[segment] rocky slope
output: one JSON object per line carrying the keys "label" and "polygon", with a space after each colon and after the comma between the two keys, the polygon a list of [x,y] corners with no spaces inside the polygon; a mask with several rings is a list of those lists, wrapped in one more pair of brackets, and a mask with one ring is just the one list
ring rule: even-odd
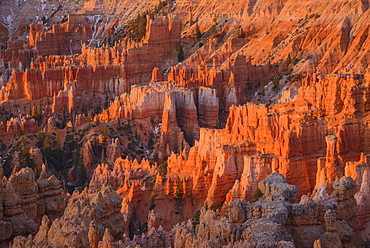
{"label": "rocky slope", "polygon": [[[88,244],[92,247],[170,247],[226,247],[327,247],[331,245],[338,247],[355,247],[359,245],[360,239],[355,233],[358,227],[357,223],[354,194],[355,182],[349,177],[342,177],[333,183],[334,190],[330,199],[325,192],[317,193],[313,198],[303,195],[299,203],[295,203],[298,190],[295,186],[287,184],[285,178],[280,174],[270,174],[258,184],[263,196],[253,203],[242,200],[233,201],[227,206],[227,215],[221,216],[218,211],[203,209],[194,220],[177,224],[170,232],[164,231],[162,227],[156,224],[157,214],[153,209],[148,216],[148,232],[146,236],[137,236],[131,241],[125,237],[117,242],[113,239],[124,226],[122,222],[116,222],[124,217],[119,213],[119,208],[113,209],[116,204],[120,204],[119,196],[110,188],[105,186],[90,199],[90,206],[85,192],[80,195],[74,195],[60,220],[56,219],[49,228],[49,220],[45,214],[39,231],[34,238],[15,237],[12,247],[35,247],[39,244],[55,247],[66,245],[76,247],[84,247]],[[75,232],[71,235],[63,231],[67,216]],[[102,224],[101,217],[95,215],[100,208],[109,214]],[[79,219],[75,219],[75,210],[79,211]],[[58,233],[69,236],[62,239]]]}
{"label": "rocky slope", "polygon": [[2,233],[0,241],[1,246],[6,244],[2,242],[9,240],[9,238],[19,235],[27,235],[36,231],[38,227],[37,224],[43,215],[48,215],[53,218],[58,215],[61,214],[65,207],[65,195],[63,192],[61,182],[53,175],[48,177],[44,166],[38,179],[36,180],[34,171],[27,167],[19,170],[15,167],[9,179],[3,176],[0,194],[1,200],[1,221],[0,219]]}
{"label": "rocky slope", "polygon": [[[96,247],[125,246],[162,247],[177,246],[244,247],[262,245],[274,247],[328,247],[331,242],[339,247],[359,247],[369,239],[369,115],[370,108],[368,60],[369,48],[369,2],[356,0],[342,1],[212,1],[118,1],[94,0],[64,3],[27,0],[23,1],[4,1],[0,13],[0,32],[4,38],[0,42],[0,153],[3,181],[0,193],[0,208],[1,242],[6,243],[15,237],[13,246],[67,246]],[[72,195],[65,209],[67,191]],[[33,15],[21,15],[19,10]],[[261,236],[267,230],[270,235]]]}

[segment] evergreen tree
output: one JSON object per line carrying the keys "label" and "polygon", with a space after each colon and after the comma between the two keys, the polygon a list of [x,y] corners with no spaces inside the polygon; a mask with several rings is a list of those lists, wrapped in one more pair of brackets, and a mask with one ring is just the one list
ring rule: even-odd
{"label": "evergreen tree", "polygon": [[182,45],[179,46],[181,47],[179,47],[177,56],[178,62],[180,62],[184,61],[184,53]]}

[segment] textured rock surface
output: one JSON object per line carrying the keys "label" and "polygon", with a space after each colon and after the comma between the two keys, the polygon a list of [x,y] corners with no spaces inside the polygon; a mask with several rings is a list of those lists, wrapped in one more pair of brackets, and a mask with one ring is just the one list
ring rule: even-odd
{"label": "textured rock surface", "polygon": [[[12,236],[23,235],[27,236],[27,235],[36,231],[38,227],[37,223],[45,213],[50,214],[54,216],[59,214],[65,209],[65,195],[62,189],[60,181],[54,176],[48,178],[45,169],[41,172],[39,179],[35,182],[35,173],[29,167],[18,170],[20,171],[14,170],[9,179],[3,177],[0,194],[1,204],[0,224],[3,228],[2,229],[1,241],[7,240]],[[48,219],[43,219],[42,224],[44,227],[48,223]]]}
{"label": "textured rock surface", "polygon": [[52,174],[48,179],[45,169],[41,173],[39,178],[36,182],[38,187],[39,200],[38,205],[38,213],[41,214],[49,214],[47,215],[64,212],[65,204],[65,196],[62,187],[61,182]]}
{"label": "textured rock surface", "polygon": [[24,168],[17,172],[12,174],[9,180],[20,197],[22,209],[29,218],[35,219],[38,213],[37,205],[38,197],[38,187],[35,181],[35,175],[32,169],[28,168]]}
{"label": "textured rock surface", "polygon": [[[27,245],[38,244],[44,238],[51,247],[58,244],[102,247],[130,245],[167,246],[173,242],[181,246],[242,246],[271,245],[279,247],[296,247],[326,246],[330,243],[346,246],[357,245],[359,233],[365,241],[368,236],[368,221],[369,126],[369,24],[370,9],[368,1],[229,1],[136,1],[97,0],[81,1],[13,1],[27,6],[23,13],[27,20],[14,34],[11,40],[0,39],[0,159],[7,177],[1,190],[0,226],[13,228],[2,236],[17,235],[10,218],[18,218],[23,234],[27,236],[45,213],[50,219],[49,224],[45,216],[37,239],[18,238],[14,241]],[[62,187],[71,192],[89,186],[81,196],[73,196],[68,209],[73,214],[52,221],[65,206]],[[197,231],[189,223],[177,225],[179,237],[169,231],[175,224],[192,218],[197,211],[206,208],[216,209],[217,213],[202,211]],[[0,37],[6,37],[11,31],[8,26],[0,25]],[[10,5],[0,9],[0,18],[12,12]],[[105,188],[107,183],[121,196],[122,201]],[[126,237],[119,241],[123,230],[115,228],[120,219]],[[40,177],[36,182],[32,171],[20,167],[31,166]],[[265,228],[270,234],[260,235]],[[46,171],[56,174],[48,178]],[[45,234],[51,231],[54,238]],[[120,211],[125,218],[115,214]],[[244,200],[257,202],[248,204]]]}
{"label": "textured rock surface", "polygon": [[[15,236],[20,235],[27,235],[37,230],[37,226],[33,219],[26,215],[22,208],[22,200],[16,192],[11,182],[4,178],[2,184],[3,209],[3,221],[11,224],[12,232],[8,232]],[[10,227],[7,224],[6,227]]]}
{"label": "textured rock surface", "polygon": [[[111,235],[118,237],[123,232],[124,226],[123,215],[119,212],[121,207],[121,198],[108,186],[103,186],[101,190],[90,199],[86,193],[79,194],[77,193],[73,195],[68,204],[62,217],[55,219],[50,226],[48,216],[44,216],[39,230],[34,239],[27,241],[40,245],[55,247],[67,246],[78,247],[93,247],[98,244],[100,239],[105,243],[109,242],[105,239],[113,239]],[[19,241],[14,240],[13,247],[17,247]],[[105,231],[113,227],[110,232]]]}
{"label": "textured rock surface", "polygon": [[363,236],[367,234],[370,227],[369,226],[369,219],[368,214],[370,210],[369,201],[370,192],[369,187],[369,180],[367,171],[365,171],[364,175],[363,173],[363,178],[361,186],[360,191],[355,194],[355,198],[357,203],[357,217],[359,221],[359,226]]}
{"label": "textured rock surface", "polygon": [[[265,195],[257,201],[253,203],[238,200],[230,203],[228,207],[228,216],[221,217],[217,217],[216,212],[210,210],[204,211],[200,214],[199,223],[194,230],[192,225],[183,223],[176,227],[175,242],[175,247],[187,247],[187,245],[192,245],[196,247],[207,244],[211,244],[219,247],[223,245],[228,245],[228,247],[255,247],[264,246],[287,247],[310,247],[319,243],[324,247],[328,247],[332,245],[339,247],[348,246],[347,242],[354,238],[354,231],[346,222],[337,220],[336,210],[332,209],[328,209],[325,214],[324,223],[317,222],[318,212],[318,204],[312,199],[305,195],[302,198],[300,203],[289,203],[286,199],[290,201],[295,200],[296,193],[296,188],[286,183],[284,177],[280,174],[270,174],[266,180],[261,181],[260,186]],[[350,194],[351,189],[346,186],[352,184],[344,178],[333,184],[334,194],[339,194],[338,187],[347,192],[344,194]],[[356,242],[351,244],[356,246]],[[332,201],[336,201],[335,197]]]}

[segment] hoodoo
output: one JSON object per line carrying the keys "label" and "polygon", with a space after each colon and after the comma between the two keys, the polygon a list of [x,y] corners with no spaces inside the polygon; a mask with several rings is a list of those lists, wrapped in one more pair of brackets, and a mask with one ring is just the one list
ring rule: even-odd
{"label": "hoodoo", "polygon": [[7,247],[317,247],[368,247],[370,238],[370,66],[370,38],[369,34],[370,4],[367,0],[273,1],[152,0],[148,1],[108,0],[2,0],[0,7],[0,247]]}

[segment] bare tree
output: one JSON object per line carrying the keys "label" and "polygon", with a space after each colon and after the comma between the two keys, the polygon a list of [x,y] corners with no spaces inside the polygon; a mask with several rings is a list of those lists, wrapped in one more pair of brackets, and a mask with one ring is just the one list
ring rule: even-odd
{"label": "bare tree", "polygon": [[25,16],[23,12],[26,1],[18,0],[3,0],[3,5],[0,17],[0,23],[7,29],[8,33],[8,40],[12,40],[14,35],[22,24],[23,24],[25,20]]}

